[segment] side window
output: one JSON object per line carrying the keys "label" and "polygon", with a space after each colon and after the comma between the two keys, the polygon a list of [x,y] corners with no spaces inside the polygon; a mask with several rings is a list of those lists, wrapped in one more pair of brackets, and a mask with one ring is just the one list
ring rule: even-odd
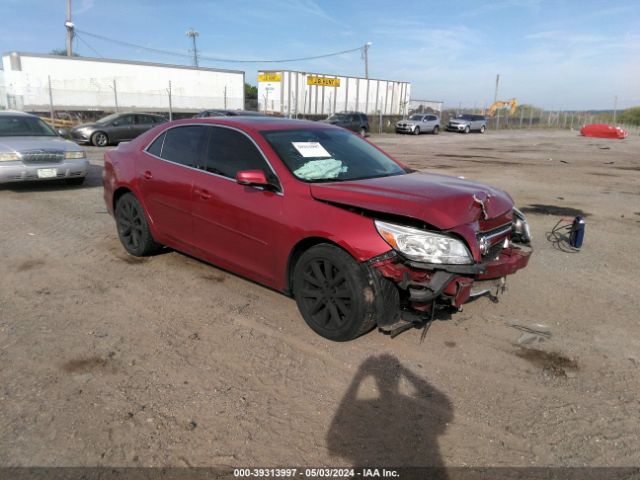
{"label": "side window", "polygon": [[113,123],[114,126],[128,126],[133,124],[133,119],[134,121],[133,115],[124,115],[124,116],[117,118]]}
{"label": "side window", "polygon": [[146,115],[136,115],[136,122],[137,124],[150,125],[154,123],[154,121],[153,117]]}
{"label": "side window", "polygon": [[164,133],[158,137],[147,149],[147,152],[158,157],[161,157],[162,148],[166,134],[167,133]]}
{"label": "side window", "polygon": [[172,128],[166,131],[161,154],[161,158],[180,164],[195,168],[199,168],[200,164],[200,155],[202,150],[205,130],[203,126],[185,126]]}
{"label": "side window", "polygon": [[238,131],[226,128],[216,127],[209,127],[210,133],[206,156],[205,169],[210,172],[234,179],[238,171],[249,170],[262,170],[267,176],[267,178],[274,177],[272,172],[257,148],[249,138]]}

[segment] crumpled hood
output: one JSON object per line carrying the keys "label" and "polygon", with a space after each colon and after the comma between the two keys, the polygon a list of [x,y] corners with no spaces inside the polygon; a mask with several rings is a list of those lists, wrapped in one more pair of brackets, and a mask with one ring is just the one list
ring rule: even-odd
{"label": "crumpled hood", "polygon": [[61,137],[51,136],[15,136],[11,137],[0,137],[0,152],[21,152],[39,149],[44,149],[68,151],[79,151],[84,150],[80,146]]}
{"label": "crumpled hood", "polygon": [[512,210],[513,202],[508,194],[498,189],[482,184],[444,175],[418,172],[408,174],[363,180],[318,184],[310,184],[311,195],[316,199],[333,203],[417,219],[442,230],[448,230],[461,225],[484,219],[482,207],[479,201],[484,203],[487,219],[497,218]]}

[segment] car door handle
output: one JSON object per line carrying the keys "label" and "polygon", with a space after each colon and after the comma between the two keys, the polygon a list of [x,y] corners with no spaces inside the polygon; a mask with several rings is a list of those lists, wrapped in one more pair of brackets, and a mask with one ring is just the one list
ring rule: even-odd
{"label": "car door handle", "polygon": [[147,180],[151,180],[153,177],[152,172],[148,170],[143,173],[143,177]]}
{"label": "car door handle", "polygon": [[194,193],[204,200],[207,200],[211,199],[211,193],[206,190],[207,189],[202,189],[196,188],[195,190],[194,188]]}

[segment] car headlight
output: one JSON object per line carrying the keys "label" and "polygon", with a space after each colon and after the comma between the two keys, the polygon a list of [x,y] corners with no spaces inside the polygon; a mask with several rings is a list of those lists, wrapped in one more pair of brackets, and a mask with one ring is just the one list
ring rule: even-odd
{"label": "car headlight", "polygon": [[0,161],[20,161],[21,157],[19,153],[13,152],[0,152]]}
{"label": "car headlight", "polygon": [[514,217],[512,227],[512,238],[514,241],[527,244],[531,242],[531,236],[530,227],[527,221],[525,215],[521,211],[514,207],[513,210]]}
{"label": "car headlight", "polygon": [[86,152],[84,151],[65,151],[64,156],[65,159],[81,159],[86,158]]}
{"label": "car headlight", "polygon": [[447,235],[389,223],[376,220],[375,225],[382,238],[393,248],[408,258],[416,261],[440,264],[471,264],[473,260],[468,250],[463,242]]}

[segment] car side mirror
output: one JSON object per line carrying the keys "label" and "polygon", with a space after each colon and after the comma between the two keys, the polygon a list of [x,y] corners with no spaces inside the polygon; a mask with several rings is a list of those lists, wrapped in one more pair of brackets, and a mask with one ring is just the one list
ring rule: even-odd
{"label": "car side mirror", "polygon": [[69,134],[68,130],[62,128],[57,130],[58,135],[62,137],[68,137],[69,135]]}
{"label": "car side mirror", "polygon": [[270,185],[263,170],[246,170],[242,171],[238,171],[236,174],[236,182],[241,185],[254,186],[267,187],[271,186]]}

